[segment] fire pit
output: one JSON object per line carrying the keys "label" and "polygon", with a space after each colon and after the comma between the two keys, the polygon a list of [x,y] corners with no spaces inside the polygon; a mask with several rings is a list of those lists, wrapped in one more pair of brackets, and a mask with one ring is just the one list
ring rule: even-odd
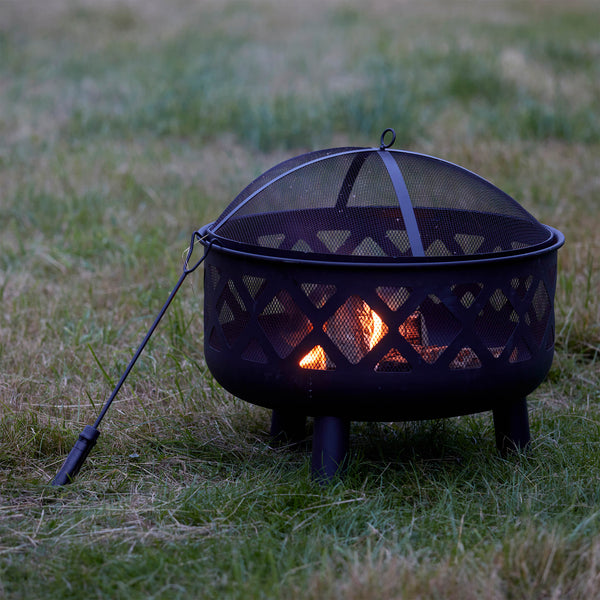
{"label": "fire pit", "polygon": [[273,410],[271,434],[293,438],[303,434],[306,416],[314,417],[312,468],[316,478],[328,480],[345,464],[350,421],[394,421],[439,418],[492,410],[498,449],[523,448],[530,440],[526,398],[545,378],[552,362],[554,346],[554,299],[558,248],[565,242],[561,232],[540,223],[509,196],[474,173],[435,157],[391,149],[396,134],[386,129],[379,148],[335,148],[309,153],[276,165],[245,188],[216,221],[200,229],[204,244],[212,246],[205,259],[205,354],[208,367],[218,382],[236,397]]}

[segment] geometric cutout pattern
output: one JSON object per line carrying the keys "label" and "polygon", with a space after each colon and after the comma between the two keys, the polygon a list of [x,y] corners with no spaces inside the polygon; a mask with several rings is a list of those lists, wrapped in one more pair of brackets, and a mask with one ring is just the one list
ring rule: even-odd
{"label": "geometric cutout pattern", "polygon": [[449,364],[449,368],[454,370],[463,369],[474,369],[481,368],[482,364],[476,353],[469,347],[463,347],[458,353],[454,359]]}
{"label": "geometric cutout pattern", "polygon": [[211,291],[216,290],[218,283],[220,279],[220,272],[218,268],[211,264],[207,268],[205,271],[205,279],[209,285]]}
{"label": "geometric cutout pattern", "polygon": [[412,370],[409,361],[395,348],[391,348],[377,364],[375,367],[375,371],[380,372],[408,372]]}
{"label": "geometric cutout pattern", "polygon": [[356,364],[388,333],[388,328],[378,315],[372,310],[368,304],[358,296],[354,295],[349,298],[345,302],[324,325],[324,331],[351,364]]}
{"label": "geometric cutout pattern", "polygon": [[419,347],[423,345],[423,336],[422,319],[421,314],[417,311],[415,311],[400,325],[399,332],[414,348]]}
{"label": "geometric cutout pattern", "polygon": [[509,357],[509,363],[515,363],[524,362],[530,359],[532,355],[526,343],[521,336],[519,337]]}
{"label": "geometric cutout pattern", "polygon": [[316,308],[322,308],[326,303],[335,293],[337,289],[335,285],[312,283],[303,283],[299,285],[308,298]]}
{"label": "geometric cutout pattern", "polygon": [[362,240],[362,241],[354,250],[351,254],[358,256],[369,256],[373,257],[382,256],[386,256],[386,254],[382,248],[370,237],[368,236]]}
{"label": "geometric cutout pattern", "polygon": [[322,230],[317,232],[316,236],[327,248],[331,253],[335,253],[343,244],[351,234],[350,230]]}
{"label": "geometric cutout pattern", "polygon": [[233,281],[229,279],[217,302],[218,320],[228,343],[230,347],[244,330],[249,322],[250,316],[238,291]]}
{"label": "geometric cutout pattern", "polygon": [[272,299],[258,316],[258,322],[274,349],[281,358],[287,357],[294,349],[313,329],[312,323],[300,309],[286,290],[281,290]]}
{"label": "geometric cutout pattern", "polygon": [[455,240],[459,245],[464,254],[467,255],[476,254],[479,249],[485,240],[484,236],[477,235],[456,233],[454,237]]}
{"label": "geometric cutout pattern", "polygon": [[292,246],[291,250],[299,252],[311,253],[313,251],[309,244],[304,240],[300,239]]}
{"label": "geometric cutout pattern", "polygon": [[489,298],[487,302],[479,313],[474,323],[474,330],[479,339],[487,346],[491,353],[495,358],[499,357],[519,322],[519,317],[510,301],[501,289],[497,288]]}
{"label": "geometric cutout pattern", "polygon": [[550,316],[551,308],[551,304],[549,296],[543,281],[540,280],[532,299],[531,305],[526,313],[525,320],[529,326],[533,337],[537,345],[540,346],[542,342]]}
{"label": "geometric cutout pattern", "polygon": [[223,349],[220,339],[216,332],[215,328],[213,327],[210,333],[208,340],[208,342],[211,348],[218,351],[222,351]]}
{"label": "geometric cutout pattern", "polygon": [[392,311],[396,311],[410,298],[411,289],[404,287],[380,286],[375,289],[377,294],[386,304]]}
{"label": "geometric cutout pattern", "polygon": [[266,283],[266,279],[262,277],[258,277],[250,275],[243,275],[242,279],[249,293],[254,301],[262,291]]}
{"label": "geometric cutout pattern", "polygon": [[241,358],[248,361],[257,363],[262,364],[268,364],[268,358],[260,345],[256,340],[251,340],[249,344],[241,354]]}
{"label": "geometric cutout pattern", "polygon": [[510,282],[511,287],[515,290],[520,298],[523,299],[529,290],[532,284],[533,280],[533,276],[531,274],[526,277],[521,278],[517,277],[512,278]]}
{"label": "geometric cutout pattern", "polygon": [[451,286],[451,290],[458,299],[463,308],[468,309],[473,305],[482,289],[484,284],[477,282],[471,283],[462,283]]}
{"label": "geometric cutout pattern", "polygon": [[447,247],[442,240],[434,240],[430,245],[425,251],[425,255],[430,257],[447,256],[452,256],[451,251]]}
{"label": "geometric cutout pattern", "polygon": [[304,369],[321,370],[335,370],[336,367],[334,363],[325,351],[322,346],[318,345],[313,348],[303,357],[299,363],[299,366]]}
{"label": "geometric cutout pattern", "polygon": [[386,237],[400,250],[403,255],[408,251],[410,247],[410,243],[407,231],[405,230],[388,230],[386,233]]}
{"label": "geometric cutout pattern", "polygon": [[276,249],[280,247],[283,242],[285,238],[285,234],[281,233],[282,234],[275,234],[265,235],[259,236],[257,241],[259,246],[263,247],[268,248]]}
{"label": "geometric cutout pattern", "polygon": [[[337,285],[312,281],[296,282],[297,288],[283,289],[273,296],[265,297],[266,293],[272,294],[272,283],[267,277],[250,272],[237,274],[230,279],[213,265],[207,265],[205,272],[206,293],[219,296],[211,311],[215,318],[206,338],[207,346],[216,351],[227,352],[245,332],[245,346],[238,345],[240,359],[261,365],[268,364],[273,351],[282,359],[288,358],[309,334],[315,335],[312,347],[298,363],[301,369],[328,371],[337,369],[334,361],[325,349],[333,344],[351,365],[356,365],[375,349],[378,353],[370,363],[378,373],[404,373],[433,364],[452,346],[452,355],[443,361],[451,371],[479,369],[486,363],[481,353],[485,347],[494,358],[512,364],[523,363],[538,357],[543,342],[546,350],[552,350],[555,334],[552,319],[552,300],[545,282],[548,277],[521,271],[504,281],[496,281],[491,285],[478,280],[443,284],[430,294],[415,308],[415,288],[404,285],[379,285],[369,291],[381,301],[381,316],[357,293],[344,300]],[[345,230],[322,231],[321,242],[330,246],[355,244]],[[371,237],[365,237],[356,249],[362,255],[380,255],[383,250]],[[477,236],[457,236],[455,241],[461,247],[482,242]],[[285,240],[280,234],[274,234],[261,239],[262,244],[281,245]],[[389,332],[388,318],[394,329],[384,351],[375,348]],[[389,230],[388,240],[400,242],[406,232]],[[410,301],[412,311],[400,325],[396,313],[406,309]],[[439,239],[429,245],[438,256],[446,253]],[[258,323],[260,330],[250,335],[246,330]],[[318,317],[314,309],[325,312],[329,317]],[[305,243],[297,239],[297,250]],[[314,332],[315,321],[319,323],[319,331]],[[456,245],[449,245],[453,252],[457,252]],[[319,335],[329,339],[319,342]],[[267,339],[273,349],[265,347]],[[406,342],[397,342],[400,335]],[[409,344],[414,352],[410,352],[405,343]]]}
{"label": "geometric cutout pattern", "polygon": [[[415,313],[409,317],[401,327],[400,332],[427,363],[434,364],[438,359],[459,334],[462,330],[462,324],[448,309],[435,294],[429,294],[427,298],[422,302],[417,310],[418,319],[414,318]],[[405,334],[401,329],[405,328]]]}

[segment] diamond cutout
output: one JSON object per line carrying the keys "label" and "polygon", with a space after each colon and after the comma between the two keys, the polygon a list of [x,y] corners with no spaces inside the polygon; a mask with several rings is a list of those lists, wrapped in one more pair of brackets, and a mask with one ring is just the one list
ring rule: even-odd
{"label": "diamond cutout", "polygon": [[258,317],[258,322],[278,355],[282,358],[287,357],[294,349],[313,329],[312,323],[300,309],[287,291],[281,290],[265,307]]}
{"label": "diamond cutout", "polygon": [[538,321],[547,320],[548,313],[551,305],[548,293],[544,284],[543,281],[540,281],[533,298],[532,305],[536,317]]}
{"label": "diamond cutout", "polygon": [[492,355],[497,358],[501,355],[510,337],[513,333],[519,322],[519,316],[510,302],[502,290],[498,288],[493,293],[488,300],[484,307],[479,313],[474,323],[474,329],[476,334],[488,348]]}
{"label": "diamond cutout", "polygon": [[496,312],[501,311],[504,306],[506,306],[508,299],[501,289],[497,288],[490,297],[488,302]]}
{"label": "diamond cutout", "polygon": [[471,283],[464,283],[452,285],[451,290],[458,299],[461,305],[466,309],[470,308],[476,300],[479,294],[483,288],[483,284],[478,282],[473,282]]}
{"label": "diamond cutout", "polygon": [[518,295],[522,300],[532,285],[533,277],[534,276],[530,275],[526,278],[522,278],[516,277],[512,278],[510,284],[512,288],[517,292]]}
{"label": "diamond cutout", "polygon": [[421,315],[419,311],[415,311],[400,325],[399,332],[413,347],[422,346],[423,344],[423,324]]}
{"label": "diamond cutout", "polygon": [[412,369],[407,359],[395,348],[391,348],[386,354],[377,364],[375,367],[375,371],[380,372],[408,372]]}
{"label": "diamond cutout", "polygon": [[525,322],[530,327],[534,340],[538,346],[542,343],[551,312],[551,302],[544,283],[540,280],[533,297],[531,305],[525,316]]}
{"label": "diamond cutout", "polygon": [[325,332],[350,363],[356,364],[388,333],[388,328],[378,315],[360,297],[355,295],[349,298],[324,325]]}
{"label": "diamond cutout", "polygon": [[400,332],[427,363],[434,364],[443,353],[459,334],[462,329],[462,325],[452,314],[439,298],[435,294],[430,294],[419,307],[400,327]]}
{"label": "diamond cutout", "polygon": [[239,337],[246,327],[249,321],[249,316],[247,312],[234,312],[228,302],[224,301],[220,311],[218,319],[226,339],[229,345],[232,346],[236,339]]}
{"label": "diamond cutout", "polygon": [[421,323],[423,342],[431,346],[445,347],[451,344],[460,332],[462,328],[462,324],[452,314],[439,298],[435,294],[430,294],[426,300],[420,305],[419,310],[421,314],[422,323]]}

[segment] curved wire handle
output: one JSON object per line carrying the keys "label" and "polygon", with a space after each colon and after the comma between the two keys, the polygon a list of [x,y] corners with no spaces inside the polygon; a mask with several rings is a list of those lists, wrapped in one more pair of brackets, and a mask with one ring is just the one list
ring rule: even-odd
{"label": "curved wire handle", "polygon": [[194,231],[191,237],[190,243],[184,263],[183,270],[184,276],[196,270],[204,260],[208,254],[215,240],[210,240],[202,257],[190,268],[188,265],[193,253],[195,243],[198,242],[202,243],[208,236],[208,234],[201,236],[199,231]]}
{"label": "curved wire handle", "polygon": [[197,241],[202,242],[206,236],[202,237],[196,230],[192,235],[181,275],[179,279],[152,325],[128,365],[100,413],[93,426],[87,425],[67,457],[62,467],[51,483],[54,486],[60,486],[72,482],[95,444],[99,434],[98,427],[143,350],[168,308],[187,275],[197,269],[207,256],[212,246],[212,240],[208,243],[202,257],[190,268],[189,263],[193,253],[194,246]]}

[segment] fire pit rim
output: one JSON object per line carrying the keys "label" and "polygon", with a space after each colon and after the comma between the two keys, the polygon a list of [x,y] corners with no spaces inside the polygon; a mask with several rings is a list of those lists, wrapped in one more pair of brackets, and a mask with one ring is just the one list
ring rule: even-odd
{"label": "fire pit rim", "polygon": [[456,257],[411,257],[393,258],[387,257],[376,262],[367,258],[358,261],[355,257],[341,257],[337,260],[332,260],[329,254],[326,259],[306,259],[302,257],[296,257],[283,256],[276,249],[268,248],[263,254],[243,249],[245,247],[254,249],[257,247],[236,243],[240,249],[230,247],[217,235],[209,230],[215,222],[211,222],[202,226],[198,231],[200,241],[207,249],[216,248],[223,252],[254,259],[289,264],[318,265],[326,267],[343,267],[354,268],[361,267],[384,268],[396,267],[401,268],[414,268],[467,267],[471,265],[478,265],[519,260],[556,251],[565,244],[565,236],[561,231],[551,226],[540,223],[541,226],[549,230],[551,236],[547,244],[540,247],[481,255],[475,255],[471,258],[460,257],[457,261]]}

